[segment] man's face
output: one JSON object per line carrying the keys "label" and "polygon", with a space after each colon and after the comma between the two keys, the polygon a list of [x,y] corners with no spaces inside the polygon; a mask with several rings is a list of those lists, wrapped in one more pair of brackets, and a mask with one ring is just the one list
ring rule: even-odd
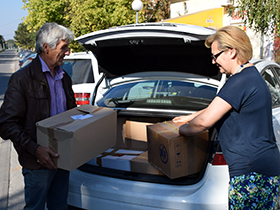
{"label": "man's face", "polygon": [[63,64],[63,60],[65,56],[65,55],[69,55],[70,53],[68,46],[69,46],[69,41],[65,41],[61,40],[58,45],[57,45],[55,49],[48,49],[48,53],[46,55],[47,63],[49,63],[49,66],[55,68],[53,67],[59,66]]}

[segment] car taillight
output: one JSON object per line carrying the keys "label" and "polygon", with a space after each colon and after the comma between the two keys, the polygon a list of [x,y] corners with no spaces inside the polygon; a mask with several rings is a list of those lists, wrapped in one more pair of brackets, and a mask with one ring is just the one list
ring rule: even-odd
{"label": "car taillight", "polygon": [[90,93],[75,93],[74,95],[76,99],[76,104],[78,105],[82,105],[86,104],[89,105]]}
{"label": "car taillight", "polygon": [[219,152],[217,152],[214,157],[212,164],[213,165],[227,165],[223,155],[223,153]]}

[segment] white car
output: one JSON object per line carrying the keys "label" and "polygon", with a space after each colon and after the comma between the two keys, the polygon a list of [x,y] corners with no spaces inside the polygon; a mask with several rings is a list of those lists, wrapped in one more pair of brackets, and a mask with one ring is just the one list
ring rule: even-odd
{"label": "white car", "polygon": [[[224,210],[228,209],[228,182],[229,178],[228,169],[219,145],[219,141],[213,128],[209,130],[209,145],[200,172],[179,178],[172,179],[162,174],[155,169],[150,172],[133,169],[128,160],[122,160],[116,156],[107,160],[106,164],[102,159],[114,150],[123,149],[122,153],[128,151],[135,154],[139,151],[145,152],[145,143],[137,147],[131,133],[129,139],[124,132],[126,123],[130,121],[138,123],[154,123],[171,120],[174,116],[190,114],[207,106],[215,96],[216,93],[226,81],[226,76],[220,74],[219,69],[211,61],[211,51],[204,46],[205,39],[216,31],[196,26],[164,23],[152,23],[123,26],[95,32],[77,38],[77,40],[97,56],[99,65],[107,77],[111,79],[105,94],[100,97],[98,91],[94,94],[97,98],[91,104],[113,108],[118,111],[118,141],[115,147],[92,160],[70,173],[68,205],[83,209],[112,210],[148,210],[165,209],[174,210],[193,209]],[[274,62],[255,60],[253,62],[269,85],[273,98],[273,121],[277,140],[279,143],[280,95],[280,67]],[[140,134],[145,134],[142,129]]]}
{"label": "white car", "polygon": [[99,73],[97,61],[95,56],[90,52],[79,52],[75,53],[72,53],[68,56],[64,56],[64,61],[62,67],[70,76],[72,79],[72,83],[73,83],[72,87],[75,95],[77,105],[89,104],[92,99],[91,100],[93,90],[94,90],[96,84],[100,79],[102,75],[102,74]]}

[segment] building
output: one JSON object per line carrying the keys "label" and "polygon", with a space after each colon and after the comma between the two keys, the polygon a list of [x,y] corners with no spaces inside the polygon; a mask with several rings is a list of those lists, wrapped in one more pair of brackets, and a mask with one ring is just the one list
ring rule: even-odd
{"label": "building", "polygon": [[189,24],[198,25],[215,29],[228,25],[233,25],[242,28],[247,34],[251,40],[253,47],[253,58],[263,58],[267,60],[275,60],[274,55],[273,47],[274,43],[274,37],[266,37],[256,33],[246,27],[241,19],[233,16],[229,16],[229,8],[235,6],[234,0],[171,0],[170,13],[170,19],[164,20],[164,22],[168,22]]}

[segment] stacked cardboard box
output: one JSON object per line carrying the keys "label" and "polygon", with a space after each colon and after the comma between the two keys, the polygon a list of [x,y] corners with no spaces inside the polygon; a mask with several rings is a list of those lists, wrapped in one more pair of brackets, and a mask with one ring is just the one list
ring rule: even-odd
{"label": "stacked cardboard box", "polygon": [[132,172],[148,174],[157,175],[164,175],[163,173],[153,166],[148,162],[148,153],[147,151],[130,160],[131,170]]}
{"label": "stacked cardboard box", "polygon": [[128,171],[138,173],[140,173],[158,175],[163,175],[163,173],[161,172],[153,166],[148,162],[148,152],[134,150],[118,149],[109,149],[96,157],[89,161],[88,160],[88,164],[92,165],[97,166],[120,170]]}
{"label": "stacked cardboard box", "polygon": [[134,158],[143,153],[143,151],[132,150],[120,149],[109,149],[88,162],[88,164],[105,167],[105,168],[109,168],[118,170],[131,171],[130,161]]}

